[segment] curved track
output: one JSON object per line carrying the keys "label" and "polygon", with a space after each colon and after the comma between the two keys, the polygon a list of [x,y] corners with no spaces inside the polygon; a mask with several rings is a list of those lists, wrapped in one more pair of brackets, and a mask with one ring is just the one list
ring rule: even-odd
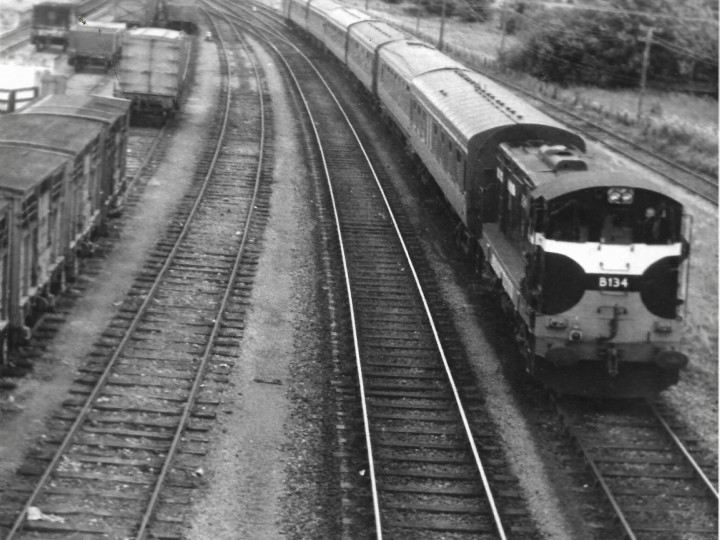
{"label": "curved track", "polygon": [[[286,66],[308,116],[317,147],[313,160],[327,184],[336,241],[335,252],[343,307],[338,310],[338,324],[347,338],[339,346],[344,357],[335,386],[343,398],[352,398],[344,419],[354,428],[347,435],[355,442],[347,451],[365,450],[357,459],[361,466],[361,476],[349,475],[348,508],[356,510],[355,527],[346,529],[348,537],[366,536],[372,529],[374,536],[426,538],[442,535],[479,538],[506,538],[509,530],[515,538],[535,535],[498,447],[493,428],[484,416],[470,374],[459,365],[458,342],[453,340],[452,322],[447,314],[436,315],[440,299],[424,261],[417,262],[421,249],[404,217],[394,215],[400,207],[387,180],[375,170],[370,150],[365,148],[339,98],[320,74],[326,67],[316,66],[296,47],[276,33],[270,45]],[[358,507],[368,508],[370,516],[358,517]],[[269,33],[267,27],[254,31],[260,39]]]}
{"label": "curved track", "polygon": [[[228,356],[242,333],[245,300],[251,283],[257,254],[255,244],[264,227],[271,174],[266,163],[271,149],[265,145],[268,110],[265,104],[260,78],[247,49],[234,45],[231,51],[222,39],[223,111],[208,137],[210,146],[199,162],[195,183],[186,196],[165,239],[161,240],[110,329],[106,332],[63,408],[57,415],[44,446],[23,468],[29,479],[12,487],[17,499],[28,492],[11,526],[5,530],[8,538],[106,535],[114,538],[179,537],[183,512],[200,475],[197,456],[203,456],[207,429],[217,401],[214,395],[228,368]],[[60,519],[54,521],[26,519],[37,508]],[[219,34],[234,41],[236,35],[221,26]],[[248,79],[242,66],[256,74]]]}
{"label": "curved track", "polygon": [[[569,435],[578,447],[591,473],[609,504],[617,529],[618,538],[657,540],[684,538],[718,538],[717,514],[718,494],[716,486],[692,456],[694,452],[687,447],[692,441],[684,443],[654,406],[646,402],[596,403],[566,398],[556,403]],[[707,461],[705,468],[716,468]],[[717,469],[712,472],[717,478]]]}

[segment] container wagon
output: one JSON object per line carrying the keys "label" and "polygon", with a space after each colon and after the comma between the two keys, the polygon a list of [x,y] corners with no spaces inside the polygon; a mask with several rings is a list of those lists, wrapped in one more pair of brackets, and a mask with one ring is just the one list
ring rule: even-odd
{"label": "container wagon", "polygon": [[35,45],[37,50],[41,50],[53,44],[62,46],[64,51],[68,43],[68,36],[71,26],[77,21],[78,11],[78,7],[76,3],[63,2],[41,2],[33,6],[30,40]]}
{"label": "container wagon", "polygon": [[82,71],[85,66],[91,65],[103,68],[106,72],[117,63],[120,57],[122,41],[126,28],[125,23],[97,22],[88,21],[84,24],[76,24],[71,27],[69,32],[67,53],[69,63],[74,66],[76,72]]}
{"label": "container wagon", "polygon": [[164,26],[169,29],[185,32],[189,34],[196,34],[198,29],[199,14],[196,3],[191,0],[167,0],[161,10],[164,21]]}
{"label": "container wagon", "polygon": [[132,119],[134,123],[141,123],[150,120],[165,120],[180,108],[180,103],[189,60],[187,35],[182,32],[158,28],[138,28],[127,31],[123,41],[121,63],[118,72],[118,79],[115,84],[114,96],[132,100]]}
{"label": "container wagon", "polygon": [[[7,205],[0,218],[3,238],[0,253],[2,257],[3,292],[0,334],[5,363],[8,349],[22,343],[30,337],[31,328],[41,313],[53,305],[53,296],[64,287],[64,274],[65,252],[68,223],[66,213],[72,169],[72,160],[67,154],[44,148],[33,148],[0,142],[0,200]],[[7,134],[3,126],[0,133]]]}
{"label": "container wagon", "polygon": [[114,0],[113,5],[113,22],[126,24],[128,28],[153,26],[157,24],[159,12],[159,0]]}

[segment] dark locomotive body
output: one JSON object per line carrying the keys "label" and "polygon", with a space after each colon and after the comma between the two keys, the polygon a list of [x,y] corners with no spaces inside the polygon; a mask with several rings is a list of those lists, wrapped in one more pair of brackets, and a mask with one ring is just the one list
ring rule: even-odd
{"label": "dark locomotive body", "polygon": [[[689,361],[679,348],[687,278],[689,230],[680,204],[659,192],[662,188],[630,171],[627,163],[596,151],[587,152],[584,140],[486,77],[459,64],[431,46],[383,28],[383,37],[368,51],[368,35],[377,34],[380,21],[329,0],[286,0],[282,9],[291,23],[307,32],[352,71],[404,139],[421,172],[418,177],[435,183],[458,219],[457,240],[467,253],[472,253],[495,286],[522,353],[526,370],[543,384],[562,393],[622,397],[654,394],[678,381],[679,370]],[[371,55],[360,63],[355,55]]]}
{"label": "dark locomotive body", "polygon": [[71,2],[41,2],[33,6],[30,40],[35,45],[37,50],[41,50],[50,45],[59,45],[66,49],[68,42],[68,34],[71,26],[77,21],[78,11],[78,4]]}

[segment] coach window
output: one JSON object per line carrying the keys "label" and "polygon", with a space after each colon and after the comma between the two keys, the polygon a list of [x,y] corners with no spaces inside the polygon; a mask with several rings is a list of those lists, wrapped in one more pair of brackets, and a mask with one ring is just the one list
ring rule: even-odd
{"label": "coach window", "polygon": [[455,170],[456,178],[458,183],[464,191],[465,187],[462,183],[464,178],[464,160],[461,152],[458,148],[456,151],[456,159]]}

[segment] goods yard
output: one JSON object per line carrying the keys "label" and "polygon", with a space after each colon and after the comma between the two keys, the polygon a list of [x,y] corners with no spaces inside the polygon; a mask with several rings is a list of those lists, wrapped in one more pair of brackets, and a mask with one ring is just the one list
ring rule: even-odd
{"label": "goods yard", "polygon": [[67,67],[67,93],[42,97],[0,119],[0,194],[0,249],[3,298],[2,403],[0,456],[0,535],[9,538],[75,536],[195,538],[280,537],[355,538],[673,538],[717,536],[717,400],[698,377],[702,361],[683,349],[683,323],[692,307],[694,253],[709,240],[702,219],[716,207],[716,191],[701,177],[652,163],[642,152],[603,149],[572,119],[536,105],[388,22],[329,0],[290,0],[282,5],[205,2],[192,8],[168,2],[110,2],[98,27],[118,30],[94,59],[84,59],[71,27],[68,48],[54,47]]}

